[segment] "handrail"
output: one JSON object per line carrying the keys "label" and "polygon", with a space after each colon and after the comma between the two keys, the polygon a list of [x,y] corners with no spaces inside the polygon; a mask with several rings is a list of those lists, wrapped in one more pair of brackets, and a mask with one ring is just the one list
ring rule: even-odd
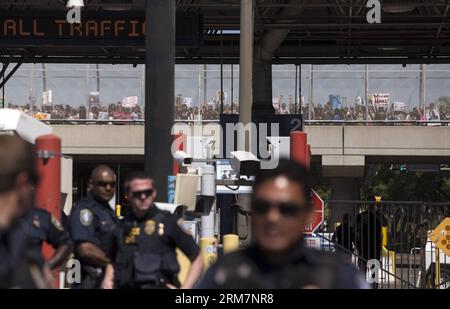
{"label": "handrail", "polygon": [[[416,120],[304,120],[305,125],[345,125],[372,124],[394,125],[397,124],[405,124],[426,125],[430,124],[437,125],[441,125],[445,124],[450,125],[450,120],[434,120],[430,121]],[[105,120],[83,119],[44,119],[40,121],[50,124],[115,124],[122,123],[131,124],[129,123],[138,124],[145,124],[145,119],[121,119]],[[206,119],[199,120],[185,119],[187,120],[178,119],[173,121],[176,123],[220,123],[219,119],[208,120]]]}

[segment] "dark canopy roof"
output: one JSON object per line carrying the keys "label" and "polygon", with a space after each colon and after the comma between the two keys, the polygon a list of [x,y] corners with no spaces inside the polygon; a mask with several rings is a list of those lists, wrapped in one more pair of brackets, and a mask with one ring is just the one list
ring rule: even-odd
{"label": "dark canopy roof", "polygon": [[[449,6],[447,0],[382,0],[382,17],[380,24],[369,24],[366,19],[367,10],[365,0],[256,0],[255,25],[255,44],[259,42],[267,32],[278,33],[289,33],[274,54],[273,63],[426,63],[450,61],[450,51]],[[191,12],[200,16],[201,32],[202,39],[199,44],[177,46],[176,59],[177,63],[219,63],[222,55],[223,63],[238,62],[239,42],[240,0],[177,0],[177,7],[179,12]],[[103,44],[45,44],[24,38],[19,42],[5,41],[0,28],[0,55],[4,61],[12,55],[13,61],[36,62],[82,62],[105,63],[144,63],[144,44],[124,44],[123,42]],[[1,0],[0,5],[1,18],[3,22],[7,16],[30,16],[26,18],[39,18],[50,12],[64,18],[66,0]],[[83,14],[94,14],[99,17],[112,15],[134,17],[143,17],[145,0],[84,0],[85,6]],[[395,6],[399,2],[404,4]]]}

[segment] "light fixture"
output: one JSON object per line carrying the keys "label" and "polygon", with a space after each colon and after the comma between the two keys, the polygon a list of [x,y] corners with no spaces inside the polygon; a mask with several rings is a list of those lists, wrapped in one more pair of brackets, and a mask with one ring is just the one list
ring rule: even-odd
{"label": "light fixture", "polygon": [[414,10],[416,6],[413,1],[412,3],[407,1],[401,0],[403,1],[397,0],[390,0],[388,1],[383,1],[381,5],[382,10],[387,13],[406,13],[410,12]]}
{"label": "light fixture", "polygon": [[403,48],[399,47],[380,47],[377,49],[384,51],[395,51],[400,50]]}
{"label": "light fixture", "polygon": [[82,0],[68,0],[67,3],[66,7],[68,8],[79,7],[84,7],[84,1]]}

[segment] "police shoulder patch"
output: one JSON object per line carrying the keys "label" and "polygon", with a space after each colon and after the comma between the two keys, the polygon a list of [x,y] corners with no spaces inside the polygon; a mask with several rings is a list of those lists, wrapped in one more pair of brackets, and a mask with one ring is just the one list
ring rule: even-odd
{"label": "police shoulder patch", "polygon": [[86,226],[90,226],[92,223],[93,219],[93,215],[91,210],[87,209],[82,209],[80,213],[80,221],[82,225]]}
{"label": "police shoulder patch", "polygon": [[52,215],[51,217],[51,221],[54,227],[61,231],[63,231],[64,230],[61,224],[57,218]]}

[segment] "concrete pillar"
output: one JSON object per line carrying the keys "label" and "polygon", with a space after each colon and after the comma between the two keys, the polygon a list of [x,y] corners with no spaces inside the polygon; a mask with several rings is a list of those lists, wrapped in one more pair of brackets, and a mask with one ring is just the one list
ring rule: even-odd
{"label": "concrete pillar", "polygon": [[[289,29],[272,29],[264,31],[257,41],[258,41],[254,49],[253,70],[253,117],[261,115],[274,114],[274,109],[272,105],[272,59],[276,51],[282,44],[288,35],[290,31]],[[277,17],[284,18],[284,22],[289,23],[296,23],[303,13],[304,7],[296,0],[288,0],[286,2],[287,6],[278,12]]]}
{"label": "concrete pillar", "polygon": [[[245,124],[252,122],[252,71],[254,24],[254,19],[253,0],[241,0],[240,41],[240,60],[239,83],[239,122]],[[249,140],[245,143],[245,149],[239,149],[241,150],[250,149]],[[245,138],[245,134],[239,134],[237,138]],[[238,142],[238,145],[244,145],[242,142]]]}
{"label": "concrete pillar", "polygon": [[175,36],[176,4],[175,0],[148,0],[146,4],[146,41],[145,96],[145,153],[144,158],[145,172],[153,177],[156,181],[159,201],[167,201],[168,175],[171,175],[173,159],[171,153],[171,130],[174,120],[174,94],[175,72]]}
{"label": "concrete pillar", "polygon": [[[359,188],[358,179],[353,177],[335,177],[330,179],[331,187],[331,200],[336,201],[346,201],[359,200]],[[356,204],[346,203],[329,203],[330,211],[330,220],[328,224],[330,230],[334,232],[334,222],[342,222],[342,218],[345,213],[349,213],[354,221],[356,217]]]}

